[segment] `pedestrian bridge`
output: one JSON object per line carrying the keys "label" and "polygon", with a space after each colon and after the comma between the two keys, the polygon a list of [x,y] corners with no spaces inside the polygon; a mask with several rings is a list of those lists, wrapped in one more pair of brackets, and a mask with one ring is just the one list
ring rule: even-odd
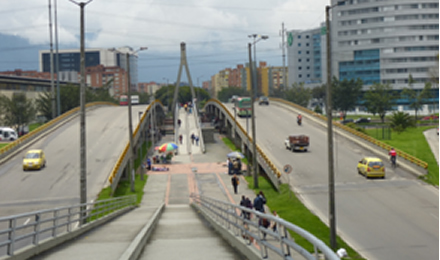
{"label": "pedestrian bridge", "polygon": [[[201,122],[197,114],[188,114],[178,110],[175,115],[182,121],[181,127],[177,128],[171,140],[166,136],[155,144],[165,141],[176,141],[175,136],[183,135],[183,142],[168,172],[150,172],[147,184],[144,189],[145,193],[141,204],[137,207],[133,197],[117,198],[103,201],[0,218],[0,259],[152,259],[177,257],[181,259],[204,259],[208,258],[235,259],[322,259],[339,259],[329,247],[306,231],[282,219],[238,206],[239,198],[243,194],[253,199],[254,193],[242,183],[239,194],[233,194],[229,176],[224,171],[219,161],[223,161],[228,150],[221,142],[204,144]],[[278,184],[277,171],[263,154],[258,154],[259,170]],[[244,145],[247,135],[241,126],[236,125],[235,138],[244,149],[249,149]],[[141,134],[134,140],[142,140],[143,127],[148,129],[148,116],[156,115],[145,113],[143,119],[134,134]],[[277,231],[258,225],[263,217],[278,225]],[[291,235],[299,236],[309,242],[307,249],[295,242]],[[191,143],[189,137],[193,132],[201,136],[199,144]],[[241,216],[243,211],[248,212],[252,217],[249,221]],[[114,174],[113,180],[121,178]]]}

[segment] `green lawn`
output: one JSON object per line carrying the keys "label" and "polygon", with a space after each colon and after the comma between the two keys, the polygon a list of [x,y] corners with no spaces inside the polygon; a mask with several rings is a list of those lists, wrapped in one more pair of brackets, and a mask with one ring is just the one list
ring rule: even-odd
{"label": "green lawn", "polygon": [[[315,215],[306,208],[293,192],[290,191],[288,184],[281,184],[279,193],[275,190],[269,181],[263,177],[259,177],[258,181],[259,185],[259,189],[253,189],[253,176],[249,177],[245,177],[248,183],[249,183],[248,188],[253,190],[257,194],[259,191],[263,191],[267,200],[267,206],[272,210],[276,210],[279,216],[287,221],[296,225],[306,230],[328,245],[330,246],[330,228]],[[344,242],[341,238],[337,237],[337,248],[344,248],[348,251],[349,259],[363,259],[357,252]],[[313,252],[313,245],[301,236],[291,231],[290,235],[294,238],[296,242],[310,252]]]}
{"label": "green lawn", "polygon": [[[432,152],[427,141],[426,140],[423,133],[426,130],[433,128],[432,126],[424,126],[426,127],[407,128],[404,132],[400,133],[392,132],[391,136],[391,140],[381,140],[381,141],[390,145],[397,149],[401,150],[422,160],[428,163],[428,173],[425,179],[427,182],[439,186],[439,167],[433,153]],[[376,138],[376,129],[365,129],[367,134],[379,140],[379,138]]]}

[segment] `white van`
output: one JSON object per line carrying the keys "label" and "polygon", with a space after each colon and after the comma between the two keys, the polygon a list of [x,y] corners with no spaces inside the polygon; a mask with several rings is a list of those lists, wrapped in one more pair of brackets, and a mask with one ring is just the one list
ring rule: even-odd
{"label": "white van", "polygon": [[13,141],[17,139],[18,139],[18,137],[17,133],[14,129],[7,127],[0,127],[0,141]]}

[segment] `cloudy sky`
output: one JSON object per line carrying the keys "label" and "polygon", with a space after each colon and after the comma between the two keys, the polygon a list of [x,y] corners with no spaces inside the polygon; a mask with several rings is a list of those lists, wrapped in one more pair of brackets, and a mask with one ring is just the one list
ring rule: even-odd
{"label": "cloudy sky", "polygon": [[[209,80],[212,75],[225,68],[233,68],[248,61],[247,44],[252,41],[247,35],[252,34],[269,35],[269,40],[257,42],[257,61],[267,61],[269,66],[282,66],[281,38],[280,33],[283,21],[287,30],[303,30],[315,28],[325,19],[325,5],[329,4],[331,0],[233,0],[159,0],[93,0],[85,8],[86,48],[106,48],[130,46],[136,49],[142,46],[147,46],[148,50],[139,53],[139,81],[176,82],[180,59],[180,42],[184,41],[187,45],[187,58],[193,83]],[[48,0],[0,0],[0,13],[2,22],[0,26],[0,71],[17,69],[38,70],[38,50],[49,49],[49,21]],[[57,0],[59,49],[79,48],[80,20],[80,7],[69,0]],[[187,75],[183,74],[182,82],[186,80]]]}

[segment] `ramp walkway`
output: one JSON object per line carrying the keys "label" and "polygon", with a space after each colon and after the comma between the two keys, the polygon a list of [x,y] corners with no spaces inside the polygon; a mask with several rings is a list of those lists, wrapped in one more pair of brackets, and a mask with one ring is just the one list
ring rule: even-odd
{"label": "ramp walkway", "polygon": [[[117,218],[110,222],[58,247],[30,259],[82,259],[86,260],[99,259],[126,259],[127,251],[133,250],[133,242],[146,226],[162,204],[166,205],[154,231],[142,253],[139,259],[171,259],[175,257],[182,259],[243,259],[239,252],[230,246],[198,217],[194,209],[189,206],[190,200],[189,196],[191,192],[199,192],[205,195],[239,204],[242,195],[247,195],[252,201],[255,196],[252,190],[247,189],[244,178],[240,179],[239,194],[234,194],[230,179],[232,177],[227,175],[226,154],[230,152],[229,148],[224,144],[219,135],[215,135],[216,143],[206,145],[207,152],[203,154],[200,148],[196,143],[192,143],[190,137],[192,133],[197,134],[196,122],[193,114],[186,114],[182,108],[179,114],[182,123],[178,133],[183,135],[182,143],[179,147],[179,153],[172,159],[172,163],[164,165],[158,164],[154,166],[167,166],[170,171],[163,172],[149,171],[147,183],[144,188],[144,193],[142,201],[139,207]],[[173,136],[165,136],[157,145],[175,140]]]}

